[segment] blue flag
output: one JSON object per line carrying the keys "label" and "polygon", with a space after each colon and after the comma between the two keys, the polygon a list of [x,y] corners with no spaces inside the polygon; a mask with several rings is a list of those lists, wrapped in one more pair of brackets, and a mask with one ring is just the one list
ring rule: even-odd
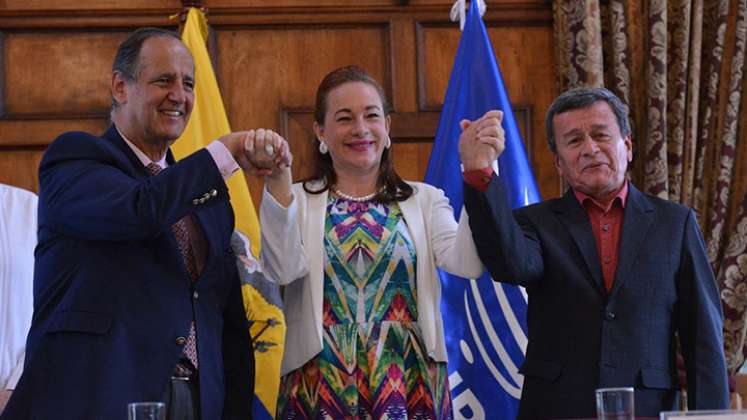
{"label": "blue flag", "polygon": [[[441,309],[444,317],[449,365],[449,377],[455,418],[489,418],[512,419],[516,417],[523,379],[517,371],[523,360],[527,342],[526,309],[527,305],[525,292],[517,287],[494,282],[487,274],[474,282],[440,272],[443,294]],[[449,82],[437,132],[424,181],[445,190],[458,219],[463,203],[463,188],[458,151],[458,142],[461,131],[459,123],[462,119],[475,120],[491,109],[503,110],[504,115],[502,124],[506,138],[506,149],[498,160],[499,173],[506,185],[512,207],[520,207],[536,202],[540,199],[513,114],[510,102],[483,22],[474,4],[469,9]]]}

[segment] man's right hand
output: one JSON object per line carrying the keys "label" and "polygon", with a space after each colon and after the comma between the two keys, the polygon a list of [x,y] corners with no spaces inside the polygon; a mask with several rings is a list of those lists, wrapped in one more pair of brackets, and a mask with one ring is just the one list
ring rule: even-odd
{"label": "man's right hand", "polygon": [[491,110],[475,121],[463,120],[459,123],[463,131],[460,136],[459,149],[460,158],[465,171],[483,169],[491,166],[505,148],[505,134],[501,125],[503,116],[503,112],[496,110]]}
{"label": "man's right hand", "polygon": [[291,189],[292,179],[290,167],[292,163],[292,156],[287,140],[271,130],[258,129],[228,134],[219,139],[228,149],[242,169],[249,173],[259,176],[265,176],[265,183],[268,191],[282,206],[287,207],[292,201],[292,194]]}
{"label": "man's right hand", "polygon": [[262,176],[271,175],[276,175],[284,169],[290,166],[292,162],[292,156],[287,141],[273,131],[260,128],[256,130],[242,131],[228,134],[219,139],[226,147],[242,169],[254,175]]}

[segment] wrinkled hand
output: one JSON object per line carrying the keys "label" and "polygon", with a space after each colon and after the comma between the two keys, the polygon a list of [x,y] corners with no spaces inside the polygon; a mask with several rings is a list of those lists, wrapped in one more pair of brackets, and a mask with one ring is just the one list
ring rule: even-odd
{"label": "wrinkled hand", "polygon": [[287,141],[277,133],[273,131],[260,128],[256,130],[250,130],[244,140],[244,147],[245,155],[249,163],[248,171],[257,175],[276,176],[286,169],[290,167],[292,163],[292,155]]}
{"label": "wrinkled hand", "polygon": [[462,130],[459,143],[459,152],[461,161],[465,171],[485,168],[491,166],[494,161],[498,158],[505,148],[505,134],[501,125],[503,116],[503,111],[491,110],[475,121],[463,120],[460,123]]}
{"label": "wrinkled hand", "polygon": [[289,168],[292,162],[292,157],[287,141],[271,130],[259,129],[254,130],[235,132],[224,136],[219,139],[227,148],[242,169],[254,175],[261,176],[272,176],[283,170]]}

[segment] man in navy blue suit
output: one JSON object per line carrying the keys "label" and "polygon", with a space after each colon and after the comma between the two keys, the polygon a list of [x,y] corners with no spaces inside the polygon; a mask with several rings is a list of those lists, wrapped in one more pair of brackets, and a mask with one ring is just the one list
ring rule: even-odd
{"label": "man in navy blue suit", "polygon": [[231,133],[176,163],[168,148],[184,131],[194,103],[194,64],[190,53],[175,33],[153,28],[137,30],[121,44],[114,59],[111,89],[113,101],[112,124],[101,138],[82,132],[64,133],[50,145],[40,165],[39,231],[34,277],[34,315],[28,339],[25,369],[2,419],[124,419],[128,402],[166,400],[170,419],[248,419],[253,396],[254,362],[235,260],[229,244],[235,221],[224,180],[239,168],[273,177],[279,165],[291,163],[286,141],[268,130]]}
{"label": "man in navy blue suit", "polygon": [[558,172],[570,187],[563,197],[511,211],[501,177],[493,172],[490,165],[504,149],[500,115],[488,115],[473,123],[464,121],[459,151],[464,166],[465,202],[478,252],[494,280],[525,286],[528,296],[528,343],[525,360],[519,371],[525,376],[518,416],[522,419],[595,417],[595,389],[605,387],[635,387],[635,415],[657,417],[660,411],[677,409],[679,397],[675,354],[679,343],[686,365],[688,407],[692,409],[720,409],[729,406],[722,333],[722,315],[719,294],[693,210],[640,192],[625,177],[633,154],[626,108],[618,98],[606,89],[582,88],[565,92],[554,101],[546,115],[547,136]]}

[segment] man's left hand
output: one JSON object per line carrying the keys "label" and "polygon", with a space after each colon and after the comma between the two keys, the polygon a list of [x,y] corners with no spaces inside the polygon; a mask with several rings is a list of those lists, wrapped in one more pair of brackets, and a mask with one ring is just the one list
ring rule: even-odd
{"label": "man's left hand", "polygon": [[491,110],[475,121],[462,120],[460,124],[463,131],[460,136],[459,149],[460,158],[465,171],[480,169],[489,168],[503,151],[505,147],[505,134],[501,124],[503,116],[503,112],[496,110]]}

